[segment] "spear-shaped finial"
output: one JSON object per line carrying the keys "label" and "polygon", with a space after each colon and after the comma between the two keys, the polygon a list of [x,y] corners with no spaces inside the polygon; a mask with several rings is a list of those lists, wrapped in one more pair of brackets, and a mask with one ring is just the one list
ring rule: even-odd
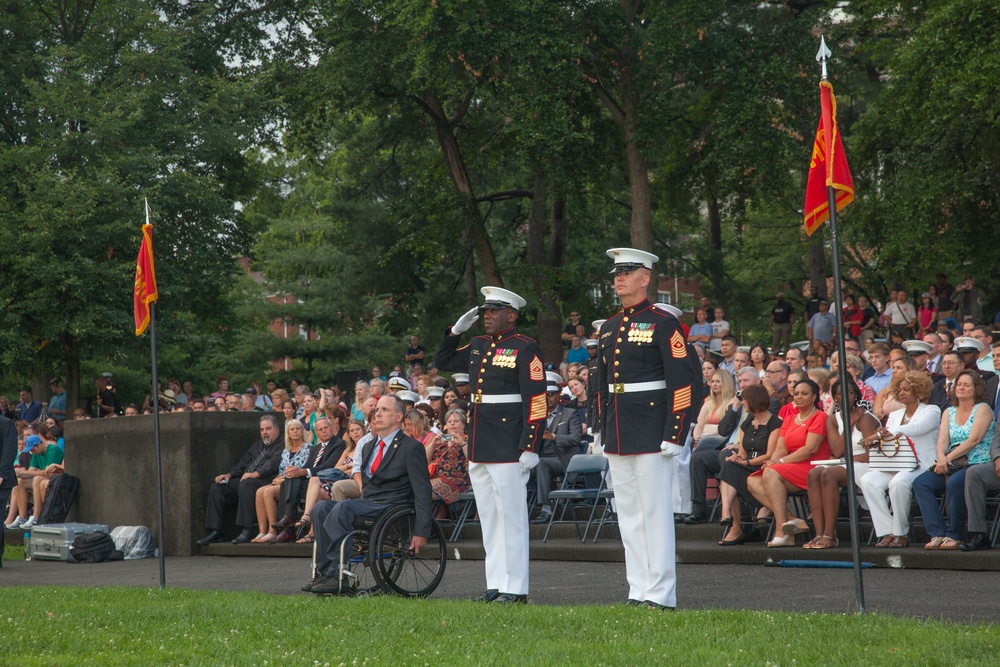
{"label": "spear-shaped finial", "polygon": [[144,198],[145,206],[145,214],[146,224],[150,224],[150,218],[151,210],[148,203],[148,197]]}
{"label": "spear-shaped finial", "polygon": [[821,63],[821,78],[826,81],[827,78],[827,68],[826,64],[832,53],[825,43],[824,36],[821,35],[821,42],[819,50],[816,56],[816,60]]}

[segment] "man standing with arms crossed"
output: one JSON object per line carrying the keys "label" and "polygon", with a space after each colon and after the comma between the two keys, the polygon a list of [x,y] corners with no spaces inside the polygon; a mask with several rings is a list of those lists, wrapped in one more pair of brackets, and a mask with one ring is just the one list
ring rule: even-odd
{"label": "man standing with arms crossed", "polygon": [[[483,287],[484,304],[465,313],[445,333],[436,355],[436,365],[443,370],[467,372],[470,376],[471,402],[469,449],[469,471],[481,523],[486,559],[487,590],[476,601],[500,603],[522,603],[527,601],[529,578],[529,531],[526,486],[530,471],[539,461],[538,451],[548,414],[544,365],[537,341],[517,333],[516,320],[526,301],[517,294],[497,287]],[[486,335],[476,337],[467,345],[459,348],[460,336],[472,327],[481,312]]]}
{"label": "man standing with arms crossed", "polygon": [[645,295],[657,256],[640,250],[619,248],[606,251],[614,261],[614,287],[623,309],[603,323],[599,339],[601,362],[597,379],[601,396],[603,440],[615,486],[620,531],[625,549],[627,578],[630,590],[626,604],[672,610],[676,605],[676,566],[672,492],[674,458],[681,452],[686,434],[700,407],[702,397],[693,395],[693,368],[678,320],[652,307]]}

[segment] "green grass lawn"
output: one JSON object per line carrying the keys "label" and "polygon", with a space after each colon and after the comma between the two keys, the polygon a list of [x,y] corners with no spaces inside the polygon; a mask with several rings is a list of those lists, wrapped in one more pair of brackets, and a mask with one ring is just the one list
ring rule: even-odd
{"label": "green grass lawn", "polygon": [[529,664],[642,665],[844,664],[849,665],[996,664],[1000,635],[993,627],[915,621],[885,616],[828,615],[738,611],[684,611],[673,613],[620,606],[549,607],[537,605],[497,606],[450,600],[405,600],[387,597],[347,599],[183,590],[0,588],[0,663],[16,665],[230,665],[512,665]]}

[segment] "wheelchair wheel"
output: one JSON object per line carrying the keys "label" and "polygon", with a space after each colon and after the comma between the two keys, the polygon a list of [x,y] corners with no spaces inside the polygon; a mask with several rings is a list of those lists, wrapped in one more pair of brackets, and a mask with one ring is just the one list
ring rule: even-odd
{"label": "wheelchair wheel", "polygon": [[381,517],[375,528],[370,545],[369,556],[373,577],[383,590],[405,597],[425,597],[434,591],[443,577],[447,560],[446,543],[441,530],[436,521],[432,522],[432,534],[418,555],[409,551],[415,520],[415,511],[410,505],[391,510]]}

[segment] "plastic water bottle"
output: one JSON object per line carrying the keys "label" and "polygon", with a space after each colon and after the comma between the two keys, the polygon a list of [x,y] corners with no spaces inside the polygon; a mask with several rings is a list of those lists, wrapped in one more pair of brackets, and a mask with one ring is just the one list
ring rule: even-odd
{"label": "plastic water bottle", "polygon": [[24,561],[31,561],[31,531],[24,533],[23,537],[24,551]]}

